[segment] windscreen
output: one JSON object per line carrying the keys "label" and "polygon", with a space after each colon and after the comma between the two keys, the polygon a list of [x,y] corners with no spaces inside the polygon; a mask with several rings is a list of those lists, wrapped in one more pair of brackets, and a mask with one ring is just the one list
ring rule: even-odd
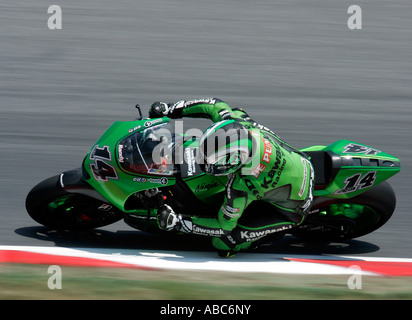
{"label": "windscreen", "polygon": [[174,134],[172,134],[172,129],[169,123],[164,123],[138,131],[128,136],[119,142],[117,151],[118,161],[122,169],[130,173],[138,174],[172,175],[174,171],[173,159],[172,155],[174,144]]}

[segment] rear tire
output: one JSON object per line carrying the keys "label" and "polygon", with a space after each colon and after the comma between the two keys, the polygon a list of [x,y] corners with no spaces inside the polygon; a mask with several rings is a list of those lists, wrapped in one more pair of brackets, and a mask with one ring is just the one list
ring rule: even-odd
{"label": "rear tire", "polygon": [[[372,232],[383,226],[391,217],[395,209],[396,203],[396,197],[392,188],[389,183],[383,182],[377,186],[355,197],[347,199],[319,198],[315,199],[311,210],[320,209],[319,212],[309,215],[305,220],[301,226],[293,230],[292,234],[300,238],[307,240],[327,241],[346,240],[363,236]],[[349,213],[345,213],[345,210],[338,210],[346,207],[348,208]]]}
{"label": "rear tire", "polygon": [[60,176],[54,176],[36,185],[28,194],[26,200],[26,209],[29,215],[37,222],[52,229],[75,230],[84,230],[96,228],[111,224],[116,222],[123,218],[123,213],[112,205],[82,194],[70,193],[64,190],[60,185],[59,180]]}

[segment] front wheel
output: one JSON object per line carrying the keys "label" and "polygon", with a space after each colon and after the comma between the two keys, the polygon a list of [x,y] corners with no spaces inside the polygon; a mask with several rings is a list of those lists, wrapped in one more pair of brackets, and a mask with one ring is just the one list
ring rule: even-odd
{"label": "front wheel", "polygon": [[85,230],[100,227],[111,224],[118,221],[123,218],[123,213],[112,205],[82,194],[70,193],[61,188],[59,181],[59,176],[55,176],[36,185],[29,193],[26,199],[26,209],[29,215],[37,222],[43,225],[54,229],[73,230]]}
{"label": "front wheel", "polygon": [[384,182],[370,190],[355,197],[347,199],[319,198],[315,199],[311,212],[302,225],[295,229],[292,234],[306,240],[329,241],[346,240],[363,236],[376,230],[385,224],[391,217],[394,211],[396,204],[396,197],[392,188],[389,183]]}

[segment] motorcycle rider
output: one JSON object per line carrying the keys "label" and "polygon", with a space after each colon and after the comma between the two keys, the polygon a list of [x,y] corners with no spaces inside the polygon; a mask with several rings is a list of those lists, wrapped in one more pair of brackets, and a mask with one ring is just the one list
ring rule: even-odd
{"label": "motorcycle rider", "polygon": [[[310,162],[303,153],[281,140],[274,132],[252,120],[242,109],[232,109],[223,101],[217,98],[208,98],[188,101],[182,100],[172,104],[157,101],[150,106],[149,117],[154,118],[166,116],[173,119],[185,117],[199,117],[211,119],[214,123],[203,134],[199,142],[199,149],[204,160],[203,169],[207,174],[228,176],[224,201],[217,214],[210,218],[175,213],[170,206],[164,204],[157,211],[158,224],[161,229],[169,231],[182,231],[188,233],[211,236],[213,246],[217,249],[220,256],[229,257],[237,252],[247,250],[252,244],[261,239],[289,229],[300,224],[310,209],[313,199],[313,190],[314,172]],[[253,211],[242,217],[246,208],[255,200],[263,200],[269,205],[268,210]],[[216,145],[216,141],[224,141],[223,145]]]}

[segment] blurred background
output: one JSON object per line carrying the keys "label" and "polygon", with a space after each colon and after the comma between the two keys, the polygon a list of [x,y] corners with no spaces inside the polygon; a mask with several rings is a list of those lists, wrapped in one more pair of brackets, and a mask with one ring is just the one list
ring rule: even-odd
{"label": "blurred background", "polygon": [[[137,116],[133,105],[140,104],[145,112],[153,101],[172,101],[204,97],[219,97],[233,107],[242,106],[257,121],[271,128],[291,144],[299,148],[317,144],[327,145],[339,139],[350,139],[400,157],[402,172],[390,180],[398,197],[398,207],[391,221],[380,230],[361,238],[361,242],[373,245],[374,250],[358,253],[362,255],[393,257],[412,257],[410,184],[411,179],[412,61],[412,3],[407,0],[306,1],[288,0],[271,1],[219,0],[145,0],[93,1],[89,0],[21,1],[1,0],[0,9],[0,245],[54,245],[49,241],[24,236],[23,230],[38,225],[28,217],[24,207],[25,196],[36,183],[48,177],[78,166],[92,145],[114,120],[132,120]],[[346,24],[350,16],[346,11],[354,3],[362,8],[362,30],[350,30]],[[47,23],[50,16],[46,11],[52,3],[62,8],[62,29],[50,30]],[[125,224],[117,224],[108,230],[128,229]],[[200,119],[186,126],[206,126]]]}

